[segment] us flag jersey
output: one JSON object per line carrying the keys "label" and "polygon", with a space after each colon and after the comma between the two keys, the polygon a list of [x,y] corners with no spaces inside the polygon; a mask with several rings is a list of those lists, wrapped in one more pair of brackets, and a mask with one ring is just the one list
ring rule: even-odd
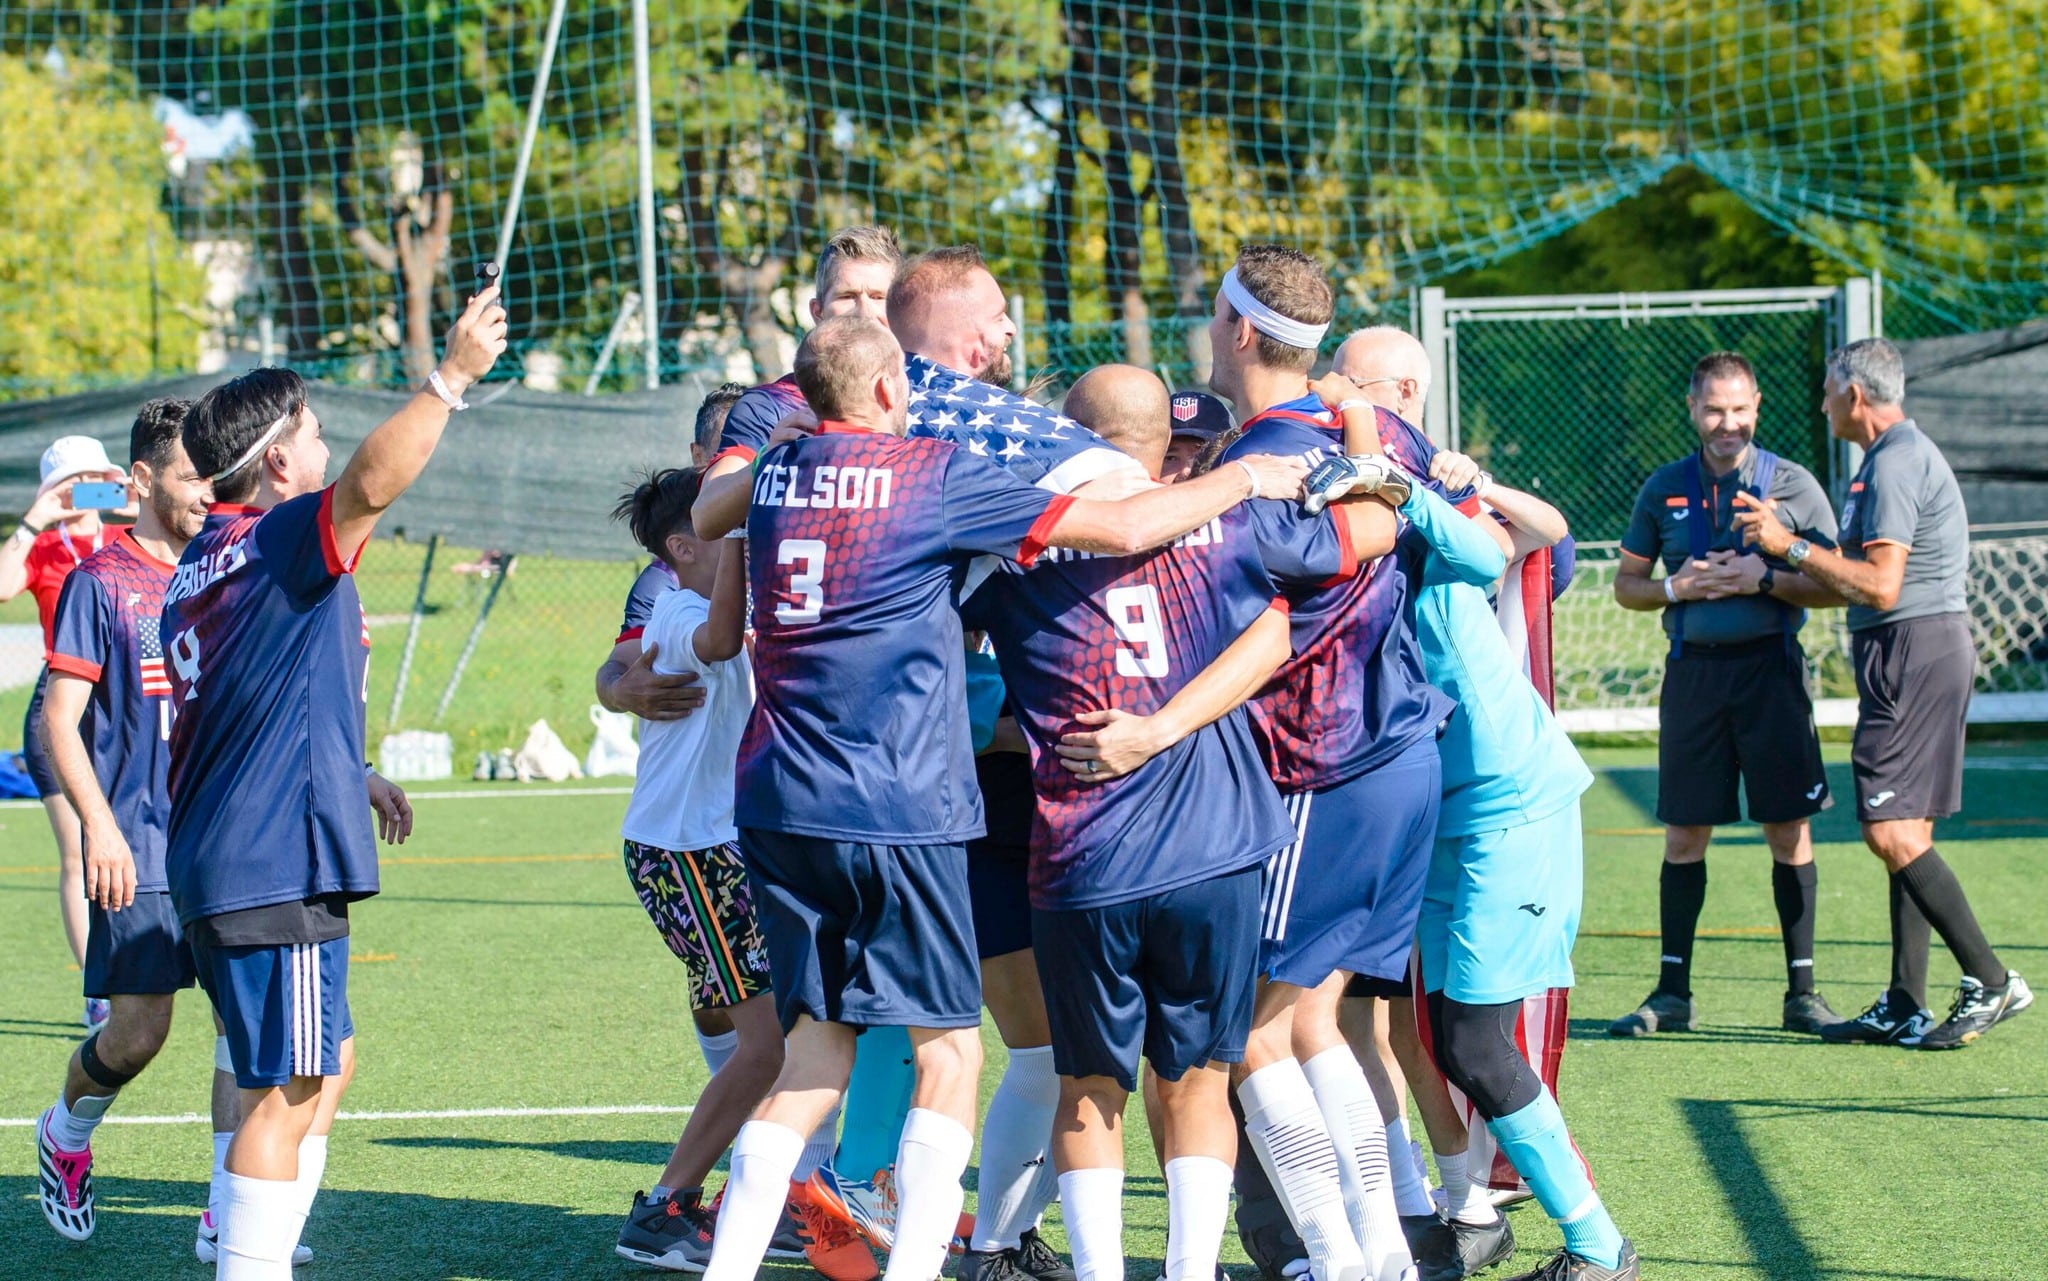
{"label": "us flag jersey", "polygon": [[203,530],[184,553],[164,600],[163,631],[175,706],[169,786],[171,800],[166,857],[168,887],[182,923],[229,912],[330,895],[359,898],[376,893],[378,880],[364,770],[368,634],[352,572],[361,548],[338,548],[331,517],[332,489],[287,500],[269,511],[227,503],[211,507]]}
{"label": "us flag jersey", "polygon": [[153,557],[126,533],[86,559],[67,579],[56,610],[50,669],[91,682],[93,687],[80,728],[97,777],[134,857],[139,891],[164,891],[168,803],[166,786],[172,718],[171,687],[166,675],[159,616],[175,566]]}

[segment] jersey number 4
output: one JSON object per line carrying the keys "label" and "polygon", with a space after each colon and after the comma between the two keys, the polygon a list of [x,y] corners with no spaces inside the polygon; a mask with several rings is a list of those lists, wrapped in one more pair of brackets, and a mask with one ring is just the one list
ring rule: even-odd
{"label": "jersey number 4", "polygon": [[1163,615],[1156,587],[1148,584],[1109,589],[1103,598],[1110,620],[1120,642],[1115,653],[1116,673],[1122,677],[1157,679],[1168,675],[1169,665],[1163,627]]}
{"label": "jersey number 4", "polygon": [[777,546],[776,559],[778,566],[792,566],[787,600],[774,609],[776,620],[785,624],[813,623],[819,621],[824,601],[822,585],[827,553],[827,546],[821,539],[783,539]]}

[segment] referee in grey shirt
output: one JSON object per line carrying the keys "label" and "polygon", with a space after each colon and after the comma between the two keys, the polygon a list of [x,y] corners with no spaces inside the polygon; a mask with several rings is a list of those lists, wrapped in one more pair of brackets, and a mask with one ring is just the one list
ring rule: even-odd
{"label": "referee in grey shirt", "polygon": [[[1637,498],[1613,588],[1618,604],[1630,610],[1660,610],[1670,646],[1661,693],[1657,817],[1667,828],[1660,880],[1661,968],[1657,986],[1636,1010],[1609,1025],[1614,1036],[1637,1037],[1697,1026],[1690,981],[1696,929],[1707,885],[1706,853],[1715,828],[1742,818],[1740,791],[1772,854],[1772,889],[1781,927],[1788,977],[1781,1015],[1783,1029],[1811,1033],[1840,1020],[1814,988],[1813,961],[1817,888],[1808,818],[1831,804],[1798,637],[1806,604],[1836,604],[1831,593],[1808,580],[1783,560],[1746,549],[1735,521],[1738,493],[1765,497],[1798,536],[1831,547],[1837,526],[1824,489],[1809,471],[1754,442],[1761,395],[1752,364],[1736,352],[1713,352],[1696,362],[1685,401],[1700,447],[1650,474]],[[1661,559],[1665,576],[1653,580],[1650,570]]]}
{"label": "referee in grey shirt", "polygon": [[[1993,952],[1954,873],[1933,847],[1933,823],[1961,807],[1965,717],[1974,677],[1975,653],[1966,617],[1967,517],[1954,474],[1935,444],[1904,414],[1904,365],[1897,349],[1882,339],[1866,339],[1836,350],[1828,361],[1824,406],[1833,435],[1865,450],[1842,509],[1840,552],[1826,550],[1788,530],[1774,512],[1749,500],[1738,519],[1747,540],[1768,555],[1781,556],[1846,603],[1860,706],[1851,758],[1864,841],[1889,871],[1892,951],[1891,985],[1863,1015],[1823,1030],[1828,1041],[1904,1044],[1929,1049],[1959,1048],[2032,1003],[2031,991]],[[1924,1005],[1931,926],[1964,970],[1950,1016],[1936,1028]]]}

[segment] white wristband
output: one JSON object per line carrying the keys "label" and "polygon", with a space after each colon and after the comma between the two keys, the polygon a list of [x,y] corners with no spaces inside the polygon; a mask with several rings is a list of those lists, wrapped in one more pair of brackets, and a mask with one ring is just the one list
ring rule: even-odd
{"label": "white wristband", "polygon": [[428,376],[428,385],[452,412],[460,412],[469,408],[469,404],[449,388],[438,369],[434,369]]}
{"label": "white wristband", "polygon": [[1241,458],[1233,461],[1244,470],[1250,483],[1251,497],[1259,497],[1260,488],[1258,475],[1249,465],[1247,461]]}
{"label": "white wristband", "polygon": [[1673,584],[1673,577],[1667,574],[1662,580],[1664,593],[1668,601],[1674,604],[1680,603]]}
{"label": "white wristband", "polygon": [[1342,400],[1336,407],[1336,412],[1339,416],[1353,409],[1373,408],[1373,402],[1360,398]]}

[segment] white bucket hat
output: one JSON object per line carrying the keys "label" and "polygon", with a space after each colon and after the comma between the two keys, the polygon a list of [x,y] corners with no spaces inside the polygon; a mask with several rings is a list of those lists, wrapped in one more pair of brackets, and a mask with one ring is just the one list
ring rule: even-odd
{"label": "white bucket hat", "polygon": [[122,470],[112,463],[103,445],[96,439],[86,436],[67,436],[55,440],[41,456],[38,496],[79,475],[118,473]]}

